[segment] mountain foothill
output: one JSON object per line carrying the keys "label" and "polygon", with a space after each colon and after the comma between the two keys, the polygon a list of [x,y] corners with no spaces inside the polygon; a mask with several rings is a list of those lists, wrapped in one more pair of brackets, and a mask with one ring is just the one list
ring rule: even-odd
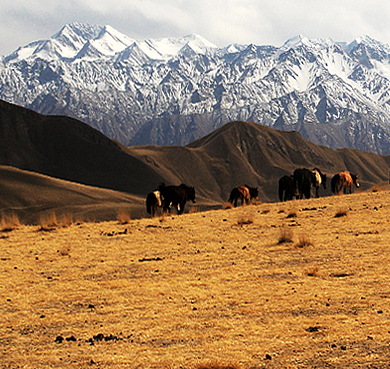
{"label": "mountain foothill", "polygon": [[[16,105],[0,100],[0,212],[4,214],[14,212],[24,222],[35,223],[40,214],[50,211],[71,213],[80,218],[96,221],[114,219],[119,209],[126,209],[133,218],[146,216],[145,199],[147,194],[157,188],[160,183],[177,185],[183,183],[196,187],[197,209],[202,210],[222,208],[232,188],[243,183],[259,188],[259,199],[263,202],[277,202],[278,179],[300,167],[312,168],[319,167],[329,178],[336,172],[346,170],[358,173],[362,189],[366,190],[376,184],[388,181],[389,157],[350,149],[332,149],[314,144],[306,140],[296,131],[284,132],[250,122],[233,121],[222,126],[208,135],[185,146],[159,146],[151,145],[127,147],[109,138],[90,126],[73,118],[62,116],[46,116]],[[325,191],[321,188],[320,196],[331,195],[329,188]]]}

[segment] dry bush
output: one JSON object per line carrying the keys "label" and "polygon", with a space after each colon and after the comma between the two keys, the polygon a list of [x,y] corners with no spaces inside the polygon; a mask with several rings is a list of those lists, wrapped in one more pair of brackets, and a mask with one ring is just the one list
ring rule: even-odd
{"label": "dry bush", "polygon": [[247,215],[244,217],[245,216],[240,217],[237,221],[237,224],[241,226],[243,225],[247,225],[252,224],[254,223],[254,219],[253,215]]}
{"label": "dry bush", "polygon": [[59,216],[58,223],[61,227],[67,227],[71,226],[74,222],[73,217],[73,215],[68,213],[64,213]]}
{"label": "dry bush", "polygon": [[251,204],[256,206],[258,205],[262,205],[262,201],[258,199],[253,199],[251,202]]}
{"label": "dry bush", "polygon": [[347,216],[348,212],[346,209],[341,209],[337,211],[334,217],[336,218],[340,217]]}
{"label": "dry bush", "polygon": [[372,192],[380,192],[385,191],[389,189],[389,184],[387,183],[380,183],[375,185],[369,190]]}
{"label": "dry bush", "polygon": [[3,214],[2,213],[0,220],[0,230],[3,232],[11,231],[19,227],[20,227],[21,224],[19,219],[15,213],[11,213],[7,215]]}
{"label": "dry bush", "polygon": [[318,277],[319,276],[318,267],[313,267],[313,268],[307,271],[306,274],[308,276],[314,277]]}
{"label": "dry bush", "polygon": [[306,247],[313,246],[313,245],[309,237],[303,234],[301,236],[300,234],[297,244],[295,246],[299,248],[304,248]]}
{"label": "dry bush", "polygon": [[200,210],[198,206],[192,206],[189,210],[189,214],[198,213]]}
{"label": "dry bush", "polygon": [[231,209],[233,208],[233,204],[232,204],[229,202],[225,202],[223,206],[224,211],[226,209]]}
{"label": "dry bush", "polygon": [[127,224],[131,221],[131,217],[129,213],[129,212],[124,209],[119,209],[117,213],[117,219],[120,224]]}
{"label": "dry bush", "polygon": [[58,225],[58,222],[57,217],[54,211],[53,212],[49,212],[47,213],[41,214],[39,218],[39,222],[40,230],[43,231],[51,231],[55,229]]}
{"label": "dry bush", "polygon": [[61,249],[57,251],[61,256],[70,256],[70,247],[65,247],[61,248]]}
{"label": "dry bush", "polygon": [[292,243],[293,241],[293,233],[291,229],[286,227],[282,227],[280,230],[280,236],[279,234],[278,244],[288,243]]}
{"label": "dry bush", "polygon": [[292,218],[297,217],[297,213],[296,209],[291,209],[286,217],[287,218]]}

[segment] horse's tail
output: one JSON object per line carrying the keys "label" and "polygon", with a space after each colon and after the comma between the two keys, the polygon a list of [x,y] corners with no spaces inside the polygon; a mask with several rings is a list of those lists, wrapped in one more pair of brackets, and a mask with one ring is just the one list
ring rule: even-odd
{"label": "horse's tail", "polygon": [[233,203],[234,199],[234,188],[231,192],[227,201],[231,203]]}
{"label": "horse's tail", "polygon": [[334,193],[336,193],[336,184],[338,180],[338,176],[336,173],[335,177],[334,175],[331,181],[331,191]]}
{"label": "horse's tail", "polygon": [[151,206],[152,208],[151,199],[151,194],[148,194],[146,200],[146,210],[148,214],[151,214]]}
{"label": "horse's tail", "polygon": [[279,186],[278,191],[280,202],[284,201],[283,200],[283,196],[284,188],[282,179],[280,179],[279,182]]}
{"label": "horse's tail", "polygon": [[228,201],[229,202],[232,204],[239,198],[240,191],[239,191],[238,187],[234,187],[236,188],[233,188],[230,194]]}

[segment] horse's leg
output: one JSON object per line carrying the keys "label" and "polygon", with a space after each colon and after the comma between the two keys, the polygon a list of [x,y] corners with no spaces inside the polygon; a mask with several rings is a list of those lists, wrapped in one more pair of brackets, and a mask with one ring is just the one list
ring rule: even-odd
{"label": "horse's leg", "polygon": [[163,207],[163,213],[167,213],[166,214],[170,213],[170,204],[167,200],[167,203],[166,201]]}
{"label": "horse's leg", "polygon": [[319,186],[316,186],[316,198],[319,198]]}
{"label": "horse's leg", "polygon": [[178,205],[178,214],[182,214],[184,213],[185,201],[183,201],[179,204]]}

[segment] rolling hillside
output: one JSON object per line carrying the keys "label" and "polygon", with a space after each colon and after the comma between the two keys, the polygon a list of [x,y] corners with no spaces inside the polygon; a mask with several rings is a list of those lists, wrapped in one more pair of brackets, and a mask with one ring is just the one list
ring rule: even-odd
{"label": "rolling hillside", "polygon": [[[318,167],[331,178],[336,171],[347,170],[358,173],[363,190],[388,179],[389,157],[348,149],[334,150],[311,143],[303,139],[299,133],[279,131],[256,124],[238,121],[229,123],[205,137],[185,146],[140,146],[127,148],[109,139],[93,128],[74,119],[60,116],[44,116],[24,108],[0,101],[0,166],[0,176],[8,179],[7,188],[4,192],[4,179],[1,183],[2,189],[0,196],[1,211],[20,206],[32,209],[37,206],[47,206],[39,204],[39,194],[44,192],[61,206],[60,186],[76,196],[68,196],[65,205],[78,204],[80,193],[94,201],[94,195],[89,195],[92,186],[117,191],[114,202],[120,200],[142,210],[145,196],[162,182],[169,184],[178,184],[183,182],[196,187],[199,209],[220,207],[226,200],[232,187],[243,183],[259,187],[261,202],[277,202],[277,182],[279,178],[299,167]],[[9,166],[31,172],[19,177],[14,186],[10,183]],[[43,185],[33,176],[38,173],[62,180],[61,185],[57,182],[45,180]],[[73,188],[70,182],[89,186]],[[123,192],[134,195],[131,199],[125,199]],[[326,192],[321,188],[321,196],[330,194],[329,187]],[[24,180],[25,187],[20,186]]]}

